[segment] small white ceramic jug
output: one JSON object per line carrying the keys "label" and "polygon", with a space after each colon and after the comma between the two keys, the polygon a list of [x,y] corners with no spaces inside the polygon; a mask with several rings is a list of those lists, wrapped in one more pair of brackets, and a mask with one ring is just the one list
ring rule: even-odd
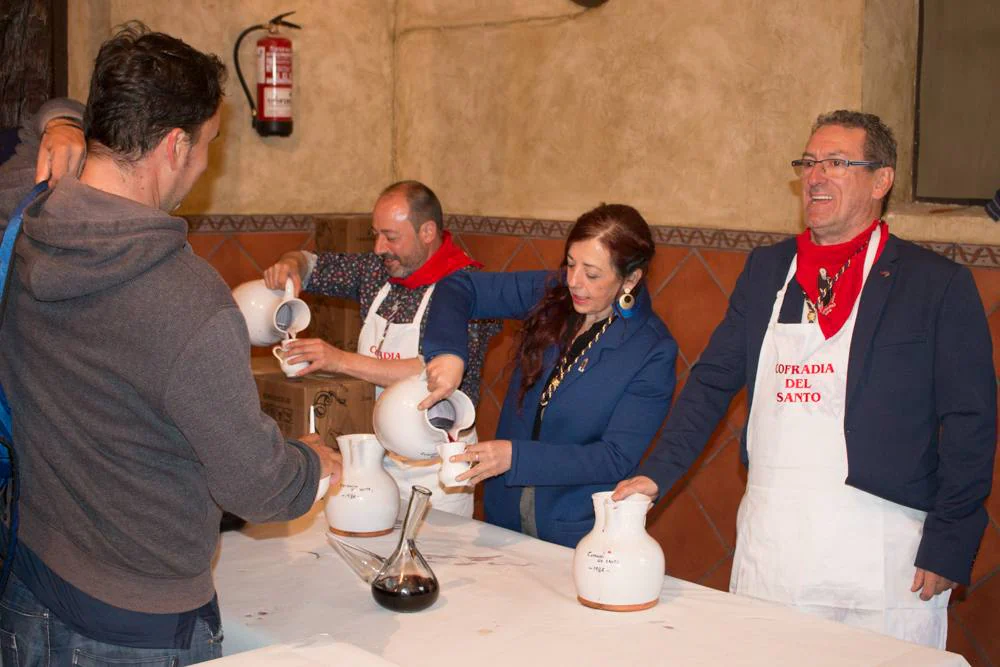
{"label": "small white ceramic jug", "polygon": [[477,442],[474,434],[475,408],[469,397],[459,390],[425,410],[421,410],[416,407],[428,394],[426,374],[422,374],[405,379],[390,386],[383,391],[376,402],[373,414],[373,424],[376,436],[386,449],[396,454],[412,459],[431,459],[438,455],[436,445],[453,441]]}
{"label": "small white ceramic jug", "polygon": [[652,503],[648,496],[635,494],[618,502],[611,500],[611,491],[592,494],[595,516],[595,528],[579,542],[574,552],[573,573],[579,603],[589,607],[613,611],[634,611],[647,609],[657,604],[663,584],[665,562],[661,546],[645,531],[645,516]]}
{"label": "small white ceramic jug", "polygon": [[287,280],[284,291],[267,289],[263,279],[242,283],[231,292],[246,321],[251,344],[255,346],[269,346],[282,341],[306,328],[312,318],[308,305],[294,295],[294,284],[291,279]]}
{"label": "small white ceramic jug", "polygon": [[342,476],[339,486],[331,489],[325,505],[325,515],[331,531],[339,535],[356,536],[374,536],[387,534],[393,530],[399,506],[399,491],[396,483],[383,467],[384,449],[373,434],[350,434],[336,437],[342,457]]}

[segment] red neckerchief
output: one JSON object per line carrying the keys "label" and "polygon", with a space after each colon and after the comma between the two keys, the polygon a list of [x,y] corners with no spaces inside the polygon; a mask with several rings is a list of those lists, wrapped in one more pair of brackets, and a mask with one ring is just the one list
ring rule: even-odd
{"label": "red neckerchief", "polygon": [[[849,241],[834,245],[815,245],[808,229],[797,237],[797,266],[795,279],[817,311],[818,321],[825,338],[829,339],[840,330],[847,320],[862,289],[864,260],[868,244],[876,225],[880,225],[881,235],[875,258],[877,260],[883,249],[888,237],[887,223],[876,219],[868,228]],[[822,299],[820,293],[820,268],[825,270],[826,284],[833,280],[832,288]],[[836,278],[842,267],[849,261],[849,266]]]}
{"label": "red neckerchief", "polygon": [[433,284],[448,275],[469,266],[483,268],[482,264],[472,259],[452,241],[451,232],[443,231],[442,244],[426,262],[411,274],[403,278],[389,278],[390,282],[411,289]]}

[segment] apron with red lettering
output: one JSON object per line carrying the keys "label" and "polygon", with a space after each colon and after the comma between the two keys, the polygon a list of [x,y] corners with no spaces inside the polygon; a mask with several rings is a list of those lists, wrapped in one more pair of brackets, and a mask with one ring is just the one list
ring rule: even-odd
{"label": "apron with red lettering", "polygon": [[[737,542],[730,587],[733,592],[788,605],[828,618],[921,644],[944,648],[947,631],[947,591],[925,603],[910,589],[915,571],[914,563],[926,512],[908,508],[846,485],[848,466],[844,424],[849,353],[860,297],[843,328],[827,340],[818,325],[805,323],[784,324],[777,321],[787,286],[794,276],[797,262],[793,259],[783,288],[778,292],[761,350],[747,434],[749,465],[747,490],[741,502],[737,520]],[[866,280],[880,239],[874,234],[867,249],[864,270]]]}
{"label": "apron with red lettering", "polygon": [[[391,284],[387,282],[376,296],[366,315],[359,337],[358,354],[379,359],[405,359],[417,357],[420,349],[420,325],[434,289],[432,284],[426,290],[411,323],[394,323],[379,315],[377,311],[391,289]],[[414,485],[424,486],[432,491],[431,504],[433,508],[468,517],[472,516],[474,504],[472,490],[465,488],[446,489],[440,485],[437,475],[441,466],[439,460],[418,461],[397,456],[389,453],[384,460],[384,466],[399,486],[401,509],[404,514]],[[376,396],[381,394],[382,388],[376,386]]]}

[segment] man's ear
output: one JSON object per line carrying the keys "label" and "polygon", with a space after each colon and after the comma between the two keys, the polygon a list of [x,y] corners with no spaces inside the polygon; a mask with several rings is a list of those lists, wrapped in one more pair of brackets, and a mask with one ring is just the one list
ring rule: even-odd
{"label": "man's ear", "polygon": [[160,146],[164,151],[164,156],[168,164],[172,170],[178,170],[186,164],[187,154],[191,148],[190,136],[180,128],[173,128],[161,141]]}
{"label": "man's ear", "polygon": [[418,228],[418,237],[423,244],[427,245],[431,244],[438,235],[437,224],[432,220],[426,220]]}
{"label": "man's ear", "polygon": [[890,190],[894,182],[894,169],[891,167],[881,167],[876,170],[872,199],[884,199]]}

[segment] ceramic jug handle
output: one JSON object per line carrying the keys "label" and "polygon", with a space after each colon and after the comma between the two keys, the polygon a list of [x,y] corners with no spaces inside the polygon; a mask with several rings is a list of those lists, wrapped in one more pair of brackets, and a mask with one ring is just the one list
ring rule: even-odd
{"label": "ceramic jug handle", "polygon": [[286,298],[295,298],[294,289],[294,283],[291,277],[286,279],[284,294]]}

